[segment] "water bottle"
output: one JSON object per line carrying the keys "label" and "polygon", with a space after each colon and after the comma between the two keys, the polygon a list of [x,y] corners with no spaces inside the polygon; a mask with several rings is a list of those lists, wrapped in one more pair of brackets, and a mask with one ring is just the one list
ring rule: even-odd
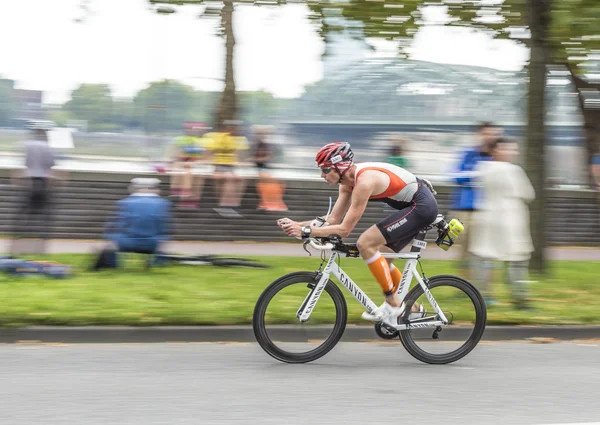
{"label": "water bottle", "polygon": [[440,229],[440,235],[436,241],[436,244],[441,248],[446,251],[452,246],[460,234],[464,229],[464,225],[457,219],[452,219],[445,228]]}

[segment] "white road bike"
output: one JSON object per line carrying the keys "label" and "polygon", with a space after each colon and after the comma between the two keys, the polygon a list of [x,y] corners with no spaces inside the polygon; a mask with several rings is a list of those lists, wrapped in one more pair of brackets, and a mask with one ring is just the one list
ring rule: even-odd
{"label": "white road bike", "polygon": [[[287,363],[304,363],[316,360],[328,353],[341,339],[346,328],[348,311],[346,300],[340,289],[329,277],[334,276],[370,314],[377,306],[339,265],[341,257],[358,257],[359,253],[355,244],[345,244],[338,235],[328,237],[307,239],[304,243],[321,252],[321,264],[317,270],[294,272],[278,278],[265,289],[257,301],[253,316],[253,326],[255,337],[262,348],[274,358]],[[405,313],[399,317],[397,324],[375,323],[375,332],[383,339],[399,338],[406,351],[422,362],[433,364],[447,364],[461,359],[474,349],[484,333],[487,317],[486,306],[480,293],[471,283],[457,276],[441,275],[427,278],[420,263],[421,253],[427,246],[425,239],[427,232],[437,226],[438,232],[437,244],[452,245],[443,234],[448,226],[443,216],[439,214],[435,221],[424,229],[413,239],[411,251],[407,253],[381,253],[385,258],[406,259],[398,294],[405,303]],[[413,306],[424,309],[424,313],[410,316]],[[418,282],[409,292],[413,277]],[[417,269],[417,265],[421,266],[422,275]]]}

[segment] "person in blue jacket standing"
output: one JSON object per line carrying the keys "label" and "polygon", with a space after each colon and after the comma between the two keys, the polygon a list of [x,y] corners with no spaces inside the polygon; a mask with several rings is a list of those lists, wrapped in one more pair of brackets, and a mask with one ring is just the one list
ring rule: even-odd
{"label": "person in blue jacket standing", "polygon": [[476,169],[479,162],[490,159],[489,147],[502,133],[500,128],[490,122],[484,122],[479,125],[477,136],[479,140],[478,145],[463,152],[461,159],[453,176],[455,182],[458,186],[452,194],[451,203],[452,215],[460,220],[463,224],[465,229],[461,235],[461,274],[470,279],[473,278],[469,265],[470,260],[469,255],[469,233],[473,224],[472,215],[477,206],[477,188]]}

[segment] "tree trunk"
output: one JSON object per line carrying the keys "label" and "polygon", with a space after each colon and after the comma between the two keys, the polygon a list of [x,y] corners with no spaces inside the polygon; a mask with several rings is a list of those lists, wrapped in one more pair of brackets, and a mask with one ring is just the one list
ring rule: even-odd
{"label": "tree trunk", "polygon": [[531,32],[530,51],[528,107],[527,141],[526,156],[526,170],[536,193],[536,198],[530,205],[531,228],[534,250],[531,260],[531,268],[542,275],[546,271],[545,250],[546,243],[545,232],[546,215],[545,202],[546,159],[545,150],[546,138],[545,117],[546,113],[545,94],[547,75],[546,66],[549,61],[549,52],[548,35],[551,0],[528,0],[528,13],[529,27]]}
{"label": "tree trunk", "polygon": [[221,97],[217,112],[215,125],[220,129],[224,121],[235,119],[237,114],[237,102],[234,71],[234,53],[235,39],[233,29],[233,15],[234,7],[233,0],[225,0],[221,17],[223,30],[225,35],[226,57],[225,68],[225,87]]}

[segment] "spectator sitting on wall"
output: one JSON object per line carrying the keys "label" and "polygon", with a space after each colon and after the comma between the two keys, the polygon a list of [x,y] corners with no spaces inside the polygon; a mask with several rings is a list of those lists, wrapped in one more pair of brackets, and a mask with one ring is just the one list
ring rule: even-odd
{"label": "spectator sitting on wall", "polygon": [[246,179],[237,172],[243,151],[247,151],[249,148],[248,140],[241,134],[242,126],[242,121],[226,120],[220,128],[220,132],[207,133],[204,137],[208,139],[207,145],[214,168],[214,177],[217,191],[219,198],[219,207],[214,209],[222,216],[229,217],[239,217],[241,216],[235,209],[240,207],[246,184]]}
{"label": "spectator sitting on wall", "polygon": [[204,159],[204,149],[201,136],[208,130],[207,126],[201,123],[187,122],[183,122],[183,128],[184,134],[179,136],[174,139],[169,149],[171,182],[171,195],[180,199],[178,205],[183,208],[198,208],[204,181],[202,175],[194,175],[194,165]]}
{"label": "spectator sitting on wall", "polygon": [[254,126],[254,142],[253,157],[258,173],[257,191],[260,198],[258,209],[262,209],[268,211],[287,211],[287,207],[283,200],[283,196],[285,189],[285,185],[277,180],[271,172],[270,165],[274,153],[272,145],[269,142],[269,136],[271,135],[272,129],[266,126]]}

